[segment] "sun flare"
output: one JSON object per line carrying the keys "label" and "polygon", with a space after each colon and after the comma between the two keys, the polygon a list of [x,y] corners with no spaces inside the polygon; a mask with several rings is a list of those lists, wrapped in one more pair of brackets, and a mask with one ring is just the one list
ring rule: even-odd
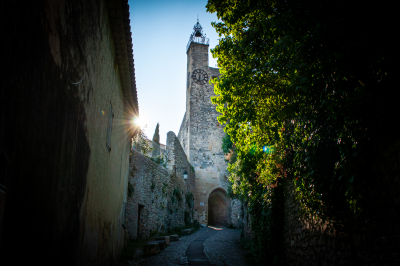
{"label": "sun flare", "polygon": [[134,117],[132,120],[132,124],[135,126],[138,126],[142,128],[145,126],[145,120],[143,118],[136,116],[138,117]]}

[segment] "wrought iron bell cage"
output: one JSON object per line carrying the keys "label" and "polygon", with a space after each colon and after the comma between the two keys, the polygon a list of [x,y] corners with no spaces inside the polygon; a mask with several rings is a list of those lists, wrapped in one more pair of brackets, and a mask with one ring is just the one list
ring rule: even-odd
{"label": "wrought iron bell cage", "polygon": [[203,30],[198,20],[197,19],[197,23],[194,26],[192,34],[191,34],[187,45],[186,52],[187,52],[192,42],[202,44],[208,45],[209,43],[209,38],[206,38],[206,34],[203,34]]}

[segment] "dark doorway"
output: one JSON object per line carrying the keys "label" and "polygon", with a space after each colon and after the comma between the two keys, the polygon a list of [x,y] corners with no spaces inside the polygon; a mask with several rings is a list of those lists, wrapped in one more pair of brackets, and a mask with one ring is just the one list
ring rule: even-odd
{"label": "dark doorway", "polygon": [[229,200],[224,190],[219,188],[212,191],[213,192],[209,195],[208,204],[208,225],[215,226],[227,226],[228,224],[228,212]]}

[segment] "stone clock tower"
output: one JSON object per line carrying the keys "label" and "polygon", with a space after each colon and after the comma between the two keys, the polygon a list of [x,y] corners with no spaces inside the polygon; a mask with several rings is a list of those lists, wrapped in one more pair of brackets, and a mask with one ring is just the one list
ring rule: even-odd
{"label": "stone clock tower", "polygon": [[209,67],[208,55],[209,41],[203,33],[200,23],[197,21],[194,27],[187,46],[187,67],[186,112],[182,122],[178,136],[180,142],[188,157],[189,161],[195,169],[196,180],[195,199],[194,207],[195,211],[194,218],[203,224],[216,225],[226,225],[232,223],[230,212],[231,201],[226,195],[228,182],[227,177],[227,162],[225,162],[223,152],[221,148],[222,139],[224,135],[223,126],[218,123],[217,118],[219,114],[216,110],[216,106],[211,103],[210,97],[215,96],[213,85],[209,83],[210,79],[220,76],[218,68]]}

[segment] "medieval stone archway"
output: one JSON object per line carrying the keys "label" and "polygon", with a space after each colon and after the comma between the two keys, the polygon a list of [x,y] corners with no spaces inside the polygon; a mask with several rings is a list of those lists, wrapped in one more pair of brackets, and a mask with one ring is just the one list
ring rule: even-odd
{"label": "medieval stone archway", "polygon": [[212,191],[209,196],[208,201],[208,225],[215,226],[226,226],[228,225],[230,201],[227,195],[226,191],[221,188],[217,188]]}

